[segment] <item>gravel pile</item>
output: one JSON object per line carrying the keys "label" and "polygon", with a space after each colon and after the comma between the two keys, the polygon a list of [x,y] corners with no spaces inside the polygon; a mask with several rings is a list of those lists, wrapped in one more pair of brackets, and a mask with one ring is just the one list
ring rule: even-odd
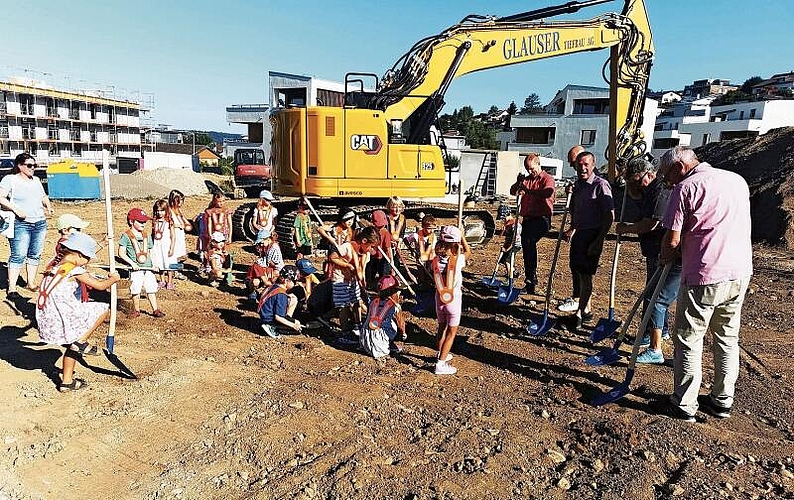
{"label": "gravel pile", "polygon": [[140,170],[130,174],[120,174],[112,175],[110,179],[111,189],[111,198],[116,199],[134,200],[141,199],[152,199],[166,197],[172,189],[179,189],[187,196],[204,195],[209,193],[204,181],[202,174],[187,170],[180,170],[164,168],[155,170]]}

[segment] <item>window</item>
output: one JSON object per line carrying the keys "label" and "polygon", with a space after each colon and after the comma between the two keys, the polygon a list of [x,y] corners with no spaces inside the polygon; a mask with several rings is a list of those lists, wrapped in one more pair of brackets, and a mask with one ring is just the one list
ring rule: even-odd
{"label": "window", "polygon": [[26,115],[33,115],[34,111],[33,100],[33,95],[26,95],[22,94],[24,95],[20,95],[20,110],[21,114]]}
{"label": "window", "polygon": [[9,133],[8,122],[4,120],[5,121],[0,121],[0,138],[5,138],[5,139],[9,138]]}
{"label": "window", "polygon": [[90,107],[90,118],[93,120],[95,120],[97,116],[97,105],[95,104],[91,104]]}
{"label": "window", "polygon": [[59,134],[58,130],[57,125],[49,125],[48,128],[48,139],[53,140],[57,140]]}
{"label": "window", "polygon": [[704,133],[702,137],[702,145],[704,145],[710,142],[710,133]]}
{"label": "window", "polygon": [[596,130],[581,130],[581,136],[580,145],[587,146],[595,144],[596,138]]}
{"label": "window", "polygon": [[743,120],[744,118],[744,111],[742,111],[744,110],[740,111],[738,120]]}
{"label": "window", "polygon": [[56,157],[60,156],[58,145],[56,143],[52,143],[54,144],[51,144],[48,151],[48,155],[51,157]]}
{"label": "window", "polygon": [[574,100],[573,114],[609,114],[609,98],[602,98],[600,99],[578,99]]}
{"label": "window", "polygon": [[751,109],[750,112],[750,119],[755,118],[756,114],[756,109]]}
{"label": "window", "polygon": [[81,144],[75,144],[74,147],[73,156],[78,157],[82,156],[83,145]]}
{"label": "window", "polygon": [[514,142],[538,145],[550,145],[554,144],[556,131],[556,127],[522,127],[516,129],[516,141]]}
{"label": "window", "polygon": [[653,139],[653,149],[669,149],[679,145],[679,138],[666,138],[662,139]]}

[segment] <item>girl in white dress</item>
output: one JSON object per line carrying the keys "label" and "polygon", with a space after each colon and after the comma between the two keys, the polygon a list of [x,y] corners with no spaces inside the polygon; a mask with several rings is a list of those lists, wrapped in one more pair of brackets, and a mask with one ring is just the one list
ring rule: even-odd
{"label": "girl in white dress", "polygon": [[153,204],[152,235],[153,242],[151,251],[152,265],[161,270],[159,284],[160,288],[165,288],[169,290],[174,290],[174,269],[177,263],[177,259],[175,256],[175,229],[171,222],[167,216],[168,210],[168,202],[164,199],[159,199]]}
{"label": "girl in white dress", "polygon": [[38,291],[36,315],[40,339],[49,344],[66,347],[62,363],[62,381],[57,388],[62,393],[81,389],[89,384],[84,380],[74,377],[75,360],[84,354],[98,355],[99,351],[96,345],[89,345],[88,338],[109,316],[110,312],[107,304],[88,300],[87,288],[106,290],[120,279],[117,273],[112,274],[106,279],[99,279],[87,273],[85,266],[95,256],[96,242],[89,236],[80,232],[71,234],[62,244],[63,255],[58,264],[46,270]]}

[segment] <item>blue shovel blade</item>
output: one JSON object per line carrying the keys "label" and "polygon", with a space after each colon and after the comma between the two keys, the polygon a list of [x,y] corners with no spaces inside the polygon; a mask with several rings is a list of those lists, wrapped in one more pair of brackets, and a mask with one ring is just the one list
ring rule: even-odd
{"label": "blue shovel blade", "polygon": [[555,325],[555,321],[548,318],[548,313],[545,313],[540,321],[531,321],[527,324],[526,328],[527,334],[537,337],[543,336],[549,332]]}
{"label": "blue shovel blade", "polygon": [[585,362],[587,365],[594,366],[602,366],[614,364],[618,362],[621,358],[616,348],[607,348],[594,355],[588,357]]}
{"label": "blue shovel blade", "polygon": [[496,287],[501,287],[502,283],[499,279],[495,278],[487,277],[483,277],[481,281],[482,283],[483,284],[489,287],[495,288]]}
{"label": "blue shovel blade", "polygon": [[597,343],[612,336],[617,330],[621,324],[621,322],[613,319],[607,319],[601,318],[598,322],[591,333],[590,340],[593,344]]}
{"label": "blue shovel blade", "polygon": [[593,399],[591,403],[595,406],[602,406],[616,401],[622,398],[630,392],[629,381],[626,381],[618,385],[608,392],[600,394]]}

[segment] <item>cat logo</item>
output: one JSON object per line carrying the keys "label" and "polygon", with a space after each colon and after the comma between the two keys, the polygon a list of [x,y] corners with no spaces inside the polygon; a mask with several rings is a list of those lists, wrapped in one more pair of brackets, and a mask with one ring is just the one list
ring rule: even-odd
{"label": "cat logo", "polygon": [[380,139],[377,135],[351,135],[351,139],[350,143],[351,149],[356,150],[363,151],[368,155],[377,155],[382,148],[382,143]]}

